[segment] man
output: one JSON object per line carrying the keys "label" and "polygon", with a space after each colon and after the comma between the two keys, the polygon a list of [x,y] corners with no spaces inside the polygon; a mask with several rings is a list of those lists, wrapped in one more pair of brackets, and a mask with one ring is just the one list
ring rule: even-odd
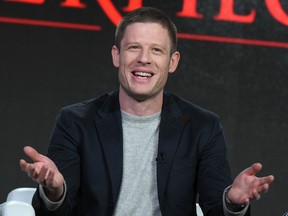
{"label": "man", "polygon": [[40,184],[32,201],[37,215],[55,215],[64,216],[68,215],[99,216],[110,215],[121,216],[143,215],[164,216],[187,216],[196,215],[196,198],[199,193],[199,202],[204,214],[208,216],[237,215],[244,216],[251,200],[260,198],[261,194],[267,191],[274,177],[270,176],[259,178],[255,174],[261,170],[261,164],[257,163],[243,171],[232,182],[228,163],[226,159],[226,145],[218,116],[163,90],[169,74],[176,70],[180,57],[177,47],[176,27],[165,14],[154,8],[144,7],[131,12],[125,17],[117,28],[112,54],[113,64],[118,70],[120,86],[118,91],[105,94],[95,99],[63,108],[60,112],[51,138],[47,157],[40,154],[31,147],[25,147],[24,151],[34,161],[30,164],[21,159],[20,166],[32,180]]}

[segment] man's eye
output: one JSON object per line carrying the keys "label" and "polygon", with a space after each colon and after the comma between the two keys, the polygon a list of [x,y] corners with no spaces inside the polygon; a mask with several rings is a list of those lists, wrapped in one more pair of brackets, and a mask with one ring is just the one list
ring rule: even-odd
{"label": "man's eye", "polygon": [[139,46],[135,46],[137,45],[133,46],[130,46],[129,49],[134,50],[139,49]]}
{"label": "man's eye", "polygon": [[153,52],[158,53],[162,53],[162,50],[159,48],[153,48]]}

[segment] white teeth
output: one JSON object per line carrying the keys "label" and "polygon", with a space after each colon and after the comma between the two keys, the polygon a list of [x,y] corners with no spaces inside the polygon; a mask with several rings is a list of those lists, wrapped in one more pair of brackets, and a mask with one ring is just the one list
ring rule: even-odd
{"label": "white teeth", "polygon": [[134,72],[133,74],[137,76],[146,77],[152,77],[152,74],[151,73],[141,72]]}

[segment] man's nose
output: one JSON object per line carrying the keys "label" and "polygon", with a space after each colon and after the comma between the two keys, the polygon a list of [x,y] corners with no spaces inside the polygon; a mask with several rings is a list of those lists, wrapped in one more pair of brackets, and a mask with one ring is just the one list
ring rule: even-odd
{"label": "man's nose", "polygon": [[143,48],[139,54],[138,59],[138,63],[145,64],[150,64],[151,62],[151,54],[149,50],[144,49]]}

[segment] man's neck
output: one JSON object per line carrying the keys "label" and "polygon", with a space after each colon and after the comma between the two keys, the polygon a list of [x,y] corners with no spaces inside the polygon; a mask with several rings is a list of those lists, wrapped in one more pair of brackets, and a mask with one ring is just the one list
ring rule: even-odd
{"label": "man's neck", "polygon": [[161,111],[163,102],[163,92],[161,92],[153,97],[150,98],[142,101],[139,101],[132,97],[128,95],[121,89],[120,88],[119,95],[119,100],[121,109],[127,113],[132,114],[130,115],[143,116],[152,115],[156,113]]}

